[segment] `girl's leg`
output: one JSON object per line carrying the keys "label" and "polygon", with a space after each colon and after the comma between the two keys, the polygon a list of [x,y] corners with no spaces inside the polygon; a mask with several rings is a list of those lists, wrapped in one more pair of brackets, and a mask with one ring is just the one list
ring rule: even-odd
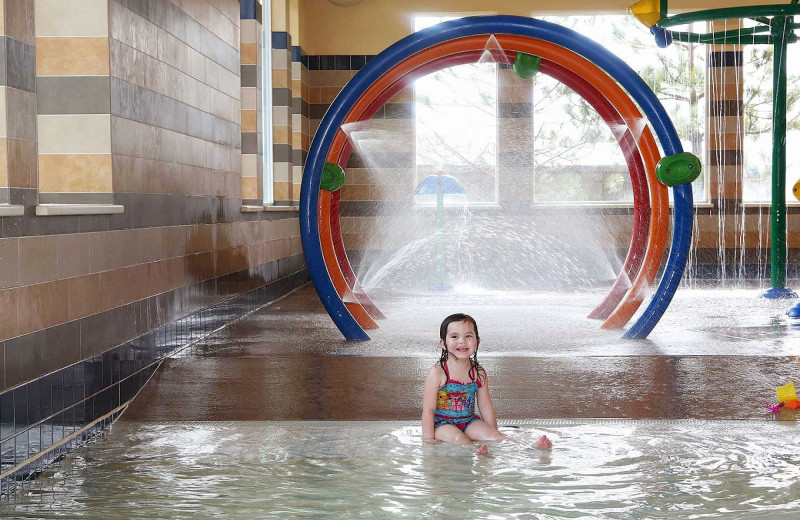
{"label": "girl's leg", "polygon": [[457,444],[471,444],[472,440],[463,432],[457,427],[451,424],[444,424],[435,428],[435,438],[440,441]]}
{"label": "girl's leg", "polygon": [[526,444],[512,437],[507,436],[490,426],[482,420],[476,420],[469,425],[464,433],[471,439],[477,441],[493,441],[508,440],[530,448],[548,450],[552,448],[552,442],[544,435],[532,446]]}
{"label": "girl's leg", "polygon": [[465,429],[466,436],[475,441],[499,441],[509,438],[483,421],[481,420],[475,420]]}

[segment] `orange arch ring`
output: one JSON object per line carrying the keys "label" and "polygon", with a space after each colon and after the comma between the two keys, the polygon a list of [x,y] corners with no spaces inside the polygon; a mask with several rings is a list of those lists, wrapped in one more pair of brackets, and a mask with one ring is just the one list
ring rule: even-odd
{"label": "orange arch ring", "polygon": [[[655,168],[661,156],[650,128],[646,126],[641,134],[638,145],[645,167],[651,199],[651,215],[649,232],[644,256],[641,266],[628,291],[614,310],[602,324],[602,328],[622,328],[630,319],[642,303],[648,288],[656,277],[663,255],[669,230],[669,208],[667,188],[656,180]],[[501,48],[540,56],[579,74],[606,97],[625,121],[646,119],[621,87],[601,69],[581,56],[556,44],[535,38],[505,34],[494,34]],[[395,65],[370,86],[349,111],[342,124],[361,120],[374,100],[401,78],[429,62],[449,55],[486,48],[487,36],[479,35],[450,40],[416,53]],[[337,258],[331,226],[332,197],[330,192],[320,190],[318,209],[321,244],[325,263],[337,292],[356,321],[366,330],[378,326],[353,292],[344,275]],[[327,162],[339,163],[347,143],[347,135],[339,128],[326,158]]]}

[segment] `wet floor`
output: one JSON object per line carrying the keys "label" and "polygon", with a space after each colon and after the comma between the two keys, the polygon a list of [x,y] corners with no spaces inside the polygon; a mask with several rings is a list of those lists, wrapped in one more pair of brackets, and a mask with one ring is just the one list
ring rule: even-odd
{"label": "wet floor", "polygon": [[605,293],[493,293],[471,292],[420,295],[376,294],[374,298],[387,316],[368,342],[345,342],[330,320],[310,285],[216,333],[175,358],[167,360],[120,420],[131,421],[374,420],[414,420],[419,418],[423,378],[438,356],[438,324],[451,312],[467,312],[477,319],[482,340],[478,358],[488,371],[493,399],[500,419],[609,418],[656,419],[795,419],[795,412],[786,408],[777,416],[767,413],[763,404],[775,400],[775,387],[800,377],[800,325],[783,317],[792,302],[758,299],[759,289],[682,289],[648,340],[621,340],[621,332],[601,330],[598,322],[584,318]]}

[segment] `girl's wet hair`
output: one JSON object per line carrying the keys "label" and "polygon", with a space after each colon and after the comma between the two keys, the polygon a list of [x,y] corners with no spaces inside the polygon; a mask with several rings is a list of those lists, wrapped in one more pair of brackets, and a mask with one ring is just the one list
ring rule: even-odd
{"label": "girl's wet hair", "polygon": [[[444,344],[440,357],[439,363],[444,371],[444,363],[448,360],[449,356],[446,346],[446,337],[448,328],[451,323],[458,322],[467,322],[472,325],[476,336],[476,340],[480,340],[477,323],[474,318],[466,314],[461,313],[457,313],[451,315],[444,319],[440,327],[440,338]],[[485,371],[480,365],[477,360],[477,355],[478,347],[470,358],[470,364],[469,377],[473,380],[478,380],[485,381]]]}

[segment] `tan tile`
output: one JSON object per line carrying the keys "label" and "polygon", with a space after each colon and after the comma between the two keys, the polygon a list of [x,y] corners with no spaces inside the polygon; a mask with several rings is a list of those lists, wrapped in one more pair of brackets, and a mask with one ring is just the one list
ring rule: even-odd
{"label": "tan tile", "polygon": [[290,139],[291,127],[287,126],[273,126],[273,142],[277,144],[287,144],[291,142]]}
{"label": "tan tile", "polygon": [[242,199],[255,199],[259,198],[257,183],[257,177],[242,177]]}
{"label": "tan tile", "polygon": [[240,60],[242,65],[253,65],[257,64],[257,43],[240,43]]}
{"label": "tan tile", "polygon": [[60,192],[95,193],[112,192],[112,154],[50,154],[48,155],[39,155],[39,189],[43,192]]}
{"label": "tan tile", "polygon": [[5,13],[4,2],[0,2],[0,34],[4,35],[6,34],[5,29]]}
{"label": "tan tile", "polygon": [[242,132],[258,132],[257,114],[257,110],[241,110],[241,117],[242,121],[241,124],[242,128]]}
{"label": "tan tile", "polygon": [[314,71],[310,71],[309,82],[311,86],[326,87],[338,87],[341,89],[353,76],[353,71],[328,71],[316,70]]}
{"label": "tan tile", "polygon": [[275,200],[288,200],[291,192],[291,187],[290,183],[286,182],[273,182],[273,195]]}
{"label": "tan tile", "polygon": [[36,41],[36,70],[37,76],[99,75],[109,75],[109,48],[108,37],[70,37],[58,38],[38,37]]}
{"label": "tan tile", "polygon": [[370,200],[370,190],[371,186],[367,185],[344,185],[341,190],[341,200],[352,200],[359,201]]}
{"label": "tan tile", "polygon": [[290,88],[291,84],[291,75],[283,71],[274,71],[272,78],[272,88]]}

